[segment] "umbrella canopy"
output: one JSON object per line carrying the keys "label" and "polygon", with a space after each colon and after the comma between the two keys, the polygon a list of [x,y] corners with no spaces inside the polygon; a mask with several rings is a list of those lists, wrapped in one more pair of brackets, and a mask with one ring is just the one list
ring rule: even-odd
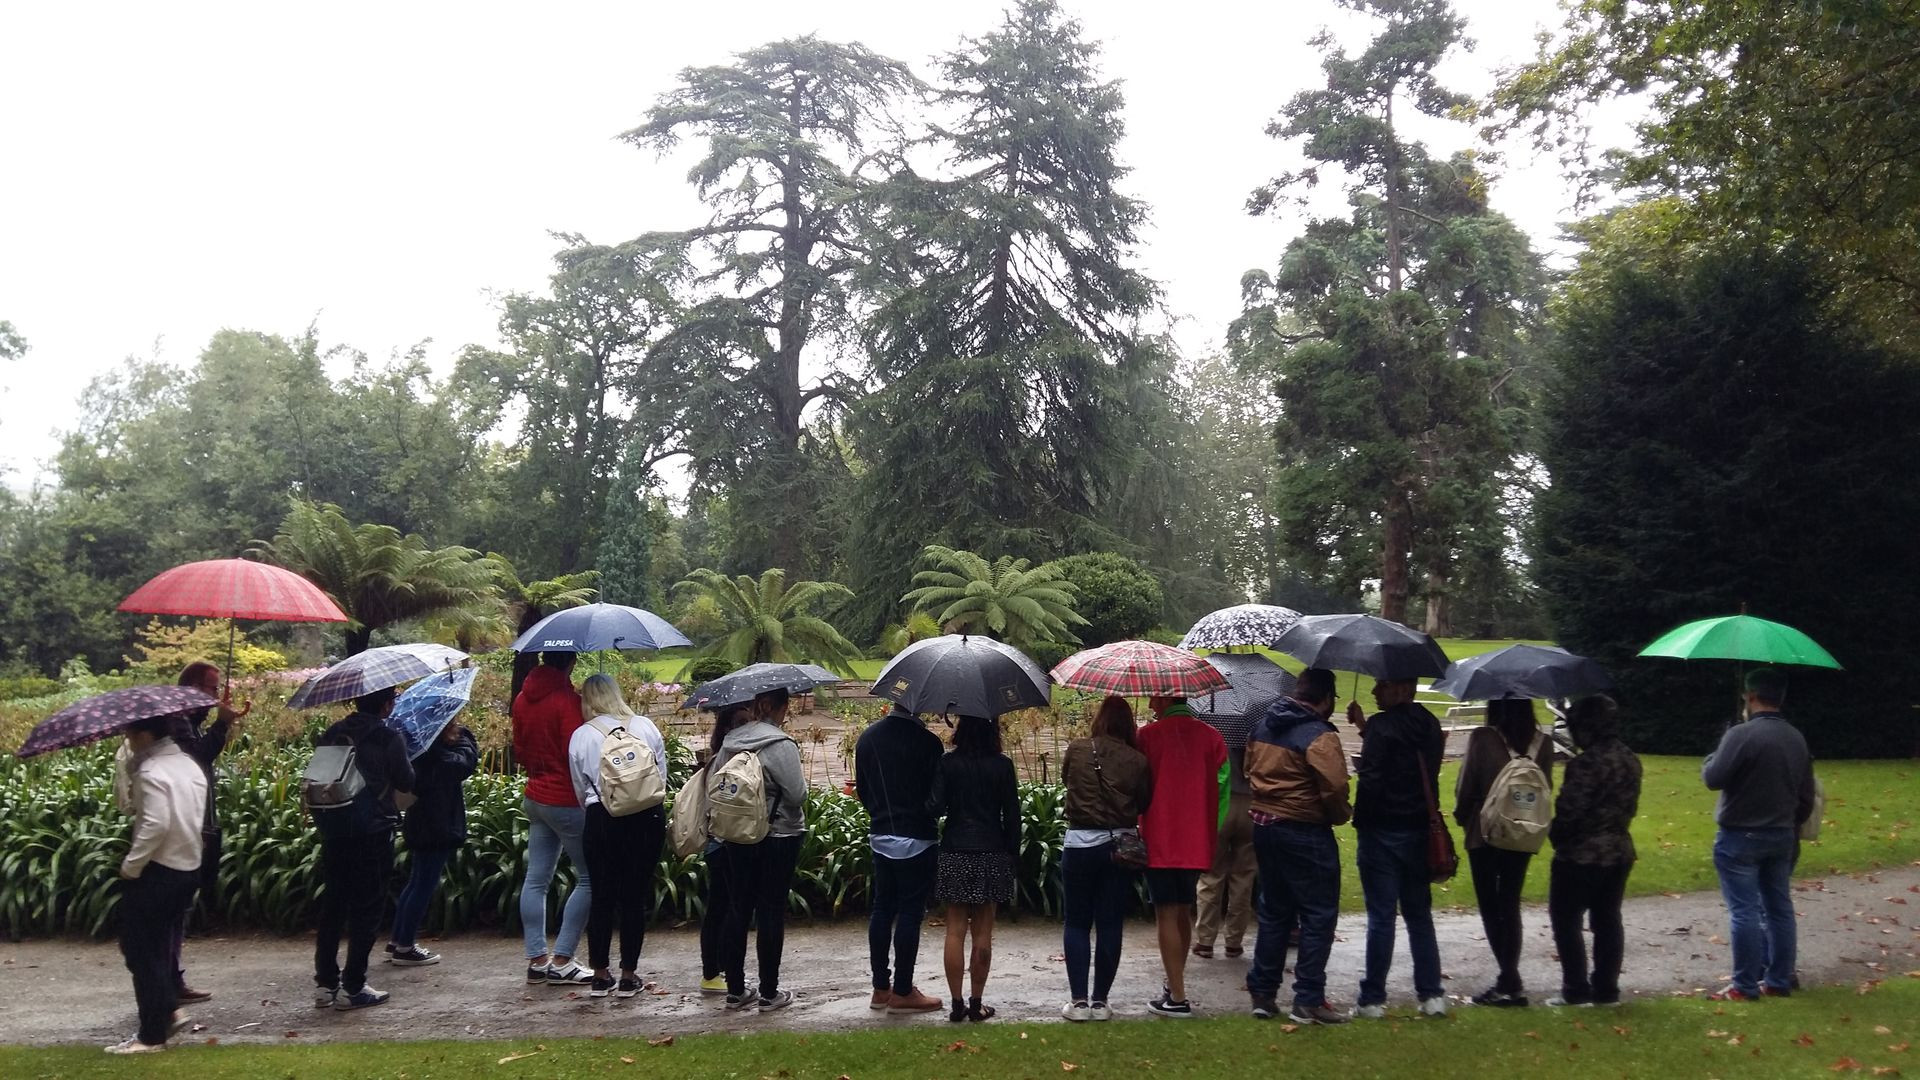
{"label": "umbrella canopy", "polygon": [[1842,667],[1828,651],[1802,632],[1790,626],[1746,615],[1737,615],[1691,622],[1669,632],[1642,650],[1638,655],[1687,659],[1729,659],[1771,664],[1790,664],[1838,669]]}
{"label": "umbrella canopy", "polygon": [[468,667],[423,678],[400,695],[386,721],[387,725],[402,734],[410,759],[417,758],[432,744],[460,710],[469,703],[477,669]]}
{"label": "umbrella canopy", "polygon": [[691,645],[691,641],[663,618],[645,609],[607,603],[596,603],[562,610],[543,618],[510,645],[513,652],[595,652],[605,650],[648,650]]}
{"label": "umbrella canopy", "polygon": [[342,660],[302,684],[288,702],[289,708],[309,708],[347,700],[449,669],[467,661],[469,655],[456,649],[432,643],[416,643],[373,648]]}
{"label": "umbrella canopy", "polygon": [[1272,703],[1292,692],[1296,683],[1295,677],[1263,654],[1214,653],[1205,660],[1223,674],[1231,685],[1229,689],[1189,698],[1188,704],[1198,718],[1220,731],[1229,749],[1243,749],[1252,723],[1263,716]]}
{"label": "umbrella canopy", "polygon": [[1432,689],[1463,701],[1505,698],[1551,699],[1581,697],[1613,688],[1613,680],[1597,662],[1557,647],[1518,644],[1452,663],[1443,677],[1434,683]]}
{"label": "umbrella canopy", "polygon": [[1398,623],[1364,614],[1304,616],[1276,642],[1275,647],[1313,667],[1355,672],[1386,681],[1442,675],[1450,662],[1431,636]]}
{"label": "umbrella canopy", "polygon": [[1133,640],[1117,642],[1076,653],[1062,661],[1052,671],[1053,678],[1062,686],[1134,697],[1170,696],[1187,697],[1230,688],[1232,684],[1213,666],[1196,654],[1153,642]]}
{"label": "umbrella canopy", "polygon": [[326,594],[306,578],[280,567],[245,559],[222,559],[194,562],[167,570],[138,588],[118,606],[121,611],[155,614],[274,621],[349,622],[348,617]]}
{"label": "umbrella canopy", "polygon": [[966,635],[942,635],[912,643],[895,656],[879,673],[871,692],[915,713],[939,713],[993,718],[1023,708],[1045,706],[1050,700],[1051,679],[1019,649],[989,638]]}
{"label": "umbrella canopy", "polygon": [[117,734],[138,721],[214,706],[218,700],[198,688],[168,685],[131,687],[90,697],[57,712],[36,725],[16,753],[23,758],[55,750],[81,745]]}
{"label": "umbrella canopy", "polygon": [[817,664],[758,663],[747,666],[698,686],[680,706],[684,709],[694,708],[714,711],[751,700],[762,693],[780,689],[793,693],[803,693],[824,684],[840,682],[841,676]]}
{"label": "umbrella canopy", "polygon": [[1240,646],[1272,646],[1283,633],[1302,617],[1299,612],[1281,606],[1258,604],[1241,604],[1217,610],[1202,617],[1193,625],[1179,643],[1179,648],[1216,650]]}

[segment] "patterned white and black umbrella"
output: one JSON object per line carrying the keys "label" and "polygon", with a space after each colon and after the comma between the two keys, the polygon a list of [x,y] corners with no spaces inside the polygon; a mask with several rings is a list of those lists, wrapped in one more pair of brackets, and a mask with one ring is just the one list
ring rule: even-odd
{"label": "patterned white and black umbrella", "polygon": [[1302,617],[1300,613],[1286,607],[1262,604],[1242,604],[1214,611],[1204,616],[1196,622],[1179,643],[1180,648],[1217,650],[1240,646],[1270,646]]}

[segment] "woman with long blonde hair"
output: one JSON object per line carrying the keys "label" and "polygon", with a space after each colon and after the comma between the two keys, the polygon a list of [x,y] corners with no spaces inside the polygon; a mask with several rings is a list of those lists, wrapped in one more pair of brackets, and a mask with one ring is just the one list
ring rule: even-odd
{"label": "woman with long blonde hair", "polygon": [[[594,969],[590,997],[638,995],[637,963],[651,911],[652,882],[665,840],[665,816],[660,805],[614,818],[602,804],[598,785],[601,758],[606,739],[620,729],[640,741],[653,756],[663,782],[668,773],[664,738],[651,720],[629,708],[614,677],[603,673],[588,678],[581,688],[583,723],[570,737],[568,759],[573,786],[585,813],[584,844],[588,871],[594,885],[588,919],[589,965]],[[610,947],[615,920],[619,923],[621,943],[620,976],[616,982],[610,971]]]}

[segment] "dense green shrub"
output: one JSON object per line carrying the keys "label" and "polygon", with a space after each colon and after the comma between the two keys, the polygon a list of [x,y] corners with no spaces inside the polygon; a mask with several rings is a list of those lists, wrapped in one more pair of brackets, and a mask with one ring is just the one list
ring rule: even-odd
{"label": "dense green shrub", "polygon": [[[127,847],[127,821],[111,800],[112,743],[27,761],[0,757],[0,932],[11,938],[65,934],[101,936],[112,931],[119,898],[117,867]],[[225,835],[217,895],[206,899],[207,913],[217,925],[295,932],[313,925],[321,882],[318,841],[299,804],[297,778],[309,752],[295,745],[256,748],[243,740],[218,786],[219,812]],[[428,918],[427,930],[494,928],[507,933],[518,929],[518,891],[525,872],[527,829],[520,778],[483,771],[466,784],[470,838],[450,862]],[[794,912],[831,918],[864,906],[871,872],[867,814],[855,798],[818,788],[809,794],[805,809],[808,827],[789,903]],[[1022,787],[1023,839],[1015,905],[1051,914],[1059,910],[1058,858],[1064,834],[1061,788],[1030,783]],[[707,866],[700,854],[677,860],[668,854],[655,875],[655,913],[663,921],[697,920],[703,913]],[[671,739],[671,790],[677,790],[691,764],[687,748]],[[550,897],[553,918],[574,874],[564,863]],[[396,894],[405,878],[408,862],[402,844],[390,889]]]}
{"label": "dense green shrub", "polygon": [[61,690],[62,684],[56,679],[28,675],[30,676],[6,677],[0,678],[0,701],[11,701],[21,699],[40,697],[56,693]]}
{"label": "dense green shrub", "polygon": [[727,675],[740,666],[722,656],[705,656],[694,659],[686,668],[684,679],[689,686],[700,684]]}
{"label": "dense green shrub", "polygon": [[1031,660],[1044,670],[1049,671],[1063,660],[1081,650],[1084,646],[1057,642],[1041,642],[1028,646],[1023,650]]}
{"label": "dense green shrub", "polygon": [[1164,596],[1160,583],[1139,562],[1114,552],[1098,552],[1061,558],[1050,564],[1077,588],[1075,610],[1088,624],[1075,631],[1087,647],[1137,638],[1162,619]]}

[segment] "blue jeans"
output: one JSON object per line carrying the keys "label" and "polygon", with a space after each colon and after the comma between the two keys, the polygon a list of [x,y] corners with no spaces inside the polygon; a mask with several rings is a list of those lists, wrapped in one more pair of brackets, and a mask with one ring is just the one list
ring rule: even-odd
{"label": "blue jeans", "polygon": [[403,949],[414,946],[417,934],[446,867],[455,850],[449,847],[434,847],[410,851],[410,877],[398,897],[390,942]]}
{"label": "blue jeans", "polygon": [[[1093,847],[1063,849],[1061,855],[1063,926],[1063,943],[1072,1001],[1106,1001],[1119,966],[1127,906],[1134,893],[1134,872],[1112,861],[1112,842]],[[1089,995],[1088,974],[1090,963],[1093,971],[1092,991]],[[1097,952],[1092,939],[1097,933]]]}
{"label": "blue jeans", "polygon": [[1325,971],[1331,950],[1338,913],[1341,868],[1337,844],[1330,826],[1282,822],[1254,826],[1254,843],[1259,869],[1260,892],[1258,910],[1259,933],[1246,985],[1254,998],[1277,997],[1290,935],[1297,923],[1302,936],[1295,964],[1294,1004],[1311,1007],[1325,1004]]}
{"label": "blue jeans", "polygon": [[1791,874],[1798,855],[1798,839],[1792,827],[1719,830],[1712,851],[1730,918],[1733,960],[1733,988],[1749,996],[1758,995],[1762,981],[1767,988],[1783,991],[1791,989],[1797,956],[1797,930],[1790,888]]}
{"label": "blue jeans", "polygon": [[[869,929],[870,963],[875,991],[887,991],[904,996],[911,992],[928,897],[934,887],[938,848],[930,848],[911,859],[895,859],[873,854],[872,901]],[[892,948],[893,968],[889,970],[889,943]]]}
{"label": "blue jeans", "polygon": [[1386,1002],[1385,980],[1393,962],[1396,908],[1406,923],[1416,996],[1422,1000],[1443,995],[1440,960],[1431,911],[1431,893],[1426,850],[1428,831],[1372,828],[1358,831],[1357,867],[1364,894],[1367,913],[1365,968],[1356,1003],[1361,1006]]}
{"label": "blue jeans", "polygon": [[[574,957],[591,905],[591,884],[584,848],[584,811],[579,807],[554,807],[523,798],[523,809],[529,821],[527,872],[519,900],[526,958],[530,960],[541,955]],[[566,900],[559,930],[549,950],[546,936],[547,892],[563,849],[577,874],[577,883]]]}

